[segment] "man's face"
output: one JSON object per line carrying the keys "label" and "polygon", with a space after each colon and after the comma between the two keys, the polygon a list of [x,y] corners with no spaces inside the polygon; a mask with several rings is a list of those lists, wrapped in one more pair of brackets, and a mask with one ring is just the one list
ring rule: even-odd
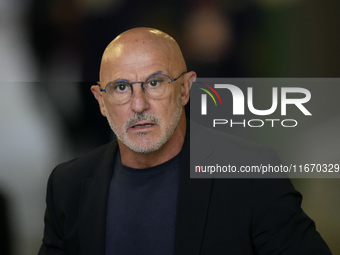
{"label": "man's face", "polygon": [[[133,93],[130,100],[124,104],[118,104],[110,99],[104,92],[102,96],[103,107],[102,111],[107,118],[111,128],[121,142],[135,152],[148,153],[157,150],[171,138],[178,124],[182,111],[181,86],[182,78],[167,85],[170,86],[165,95],[160,99],[149,98],[141,88],[141,84],[137,83],[133,85]],[[171,65],[169,60],[163,52],[153,52],[143,51],[138,54],[130,54],[120,57],[115,61],[110,61],[102,66],[101,75],[101,87],[104,88],[108,82],[123,79],[130,82],[139,81],[146,81],[150,76],[159,71],[173,78],[177,77],[185,70],[174,70]]]}

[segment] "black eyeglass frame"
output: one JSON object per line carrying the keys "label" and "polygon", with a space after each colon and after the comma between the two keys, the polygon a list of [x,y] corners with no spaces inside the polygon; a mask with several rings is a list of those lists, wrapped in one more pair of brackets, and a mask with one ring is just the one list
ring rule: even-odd
{"label": "black eyeglass frame", "polygon": [[[117,80],[113,82],[121,82],[123,81],[130,85],[131,91],[131,96],[133,93],[133,87],[132,85],[136,83],[141,83],[141,86],[144,93],[145,91],[145,90],[143,86],[145,82],[146,82],[151,79],[151,78],[156,76],[161,75],[165,76],[169,78],[171,82],[169,83],[176,81],[183,75],[188,72],[182,72],[177,78],[173,79],[171,79],[168,75],[164,74],[155,74],[149,77],[146,81],[142,82],[143,81],[137,81],[129,83],[127,80]],[[106,88],[111,82],[108,83],[105,87],[105,89],[102,89],[99,82],[97,82],[97,84],[99,87],[101,92],[105,92],[106,94]]]}

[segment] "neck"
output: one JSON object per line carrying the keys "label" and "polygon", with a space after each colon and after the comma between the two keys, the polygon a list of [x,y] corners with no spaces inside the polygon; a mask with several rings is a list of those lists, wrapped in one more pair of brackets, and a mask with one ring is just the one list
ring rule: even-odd
{"label": "neck", "polygon": [[169,160],[177,155],[181,150],[184,142],[186,131],[186,120],[185,115],[183,112],[177,126],[173,134],[169,140],[159,149],[155,151],[148,153],[141,153],[133,151],[124,144],[119,140],[118,141],[121,157],[121,161],[124,165],[129,167],[143,169],[141,168],[146,168],[158,165],[163,163]]}

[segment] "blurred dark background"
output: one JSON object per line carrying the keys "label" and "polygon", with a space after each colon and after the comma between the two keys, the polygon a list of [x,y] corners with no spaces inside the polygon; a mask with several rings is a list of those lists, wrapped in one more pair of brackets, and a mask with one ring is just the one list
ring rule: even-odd
{"label": "blurred dark background", "polygon": [[[90,86],[97,83],[101,56],[107,44],[121,32],[134,27],[154,27],[167,33],[177,40],[187,61],[188,70],[195,70],[200,77],[340,77],[340,14],[340,0],[235,0],[205,1],[194,0],[176,1],[100,0],[16,0],[12,1],[0,0],[0,73],[2,78],[0,102],[1,130],[1,147],[0,185],[5,191],[4,204],[8,213],[0,216],[6,221],[4,233],[11,232],[12,253],[8,250],[7,254],[37,254],[42,236],[45,189],[48,175],[56,164],[82,154],[111,140],[113,136],[90,91]],[[335,254],[340,254],[340,247],[336,238],[340,233],[339,206],[340,182],[336,180],[320,179],[306,180],[298,179],[293,183],[305,196],[304,209],[317,223],[317,227]],[[330,125],[339,119],[339,105],[328,118]],[[315,127],[309,127],[312,133]],[[283,141],[289,138],[280,137]]]}

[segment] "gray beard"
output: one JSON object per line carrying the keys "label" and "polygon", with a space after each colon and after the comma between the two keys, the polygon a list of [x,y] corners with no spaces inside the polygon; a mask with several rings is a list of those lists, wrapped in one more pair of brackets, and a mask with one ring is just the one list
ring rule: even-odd
{"label": "gray beard", "polygon": [[[165,126],[164,121],[157,116],[152,114],[149,114],[144,112],[140,113],[136,113],[126,121],[123,127],[123,130],[119,130],[109,115],[106,107],[104,103],[104,105],[106,116],[109,124],[112,130],[115,134],[119,140],[132,150],[138,153],[149,153],[155,151],[159,149],[170,139],[174,132],[179,122],[182,112],[181,97],[179,96],[176,103],[176,106],[172,121],[169,125]],[[144,140],[142,141],[133,141],[126,136],[126,132],[129,127],[140,121],[149,121],[154,123],[166,129],[163,129],[160,137],[155,141]],[[147,132],[139,132],[138,135],[142,140],[147,134]]]}

